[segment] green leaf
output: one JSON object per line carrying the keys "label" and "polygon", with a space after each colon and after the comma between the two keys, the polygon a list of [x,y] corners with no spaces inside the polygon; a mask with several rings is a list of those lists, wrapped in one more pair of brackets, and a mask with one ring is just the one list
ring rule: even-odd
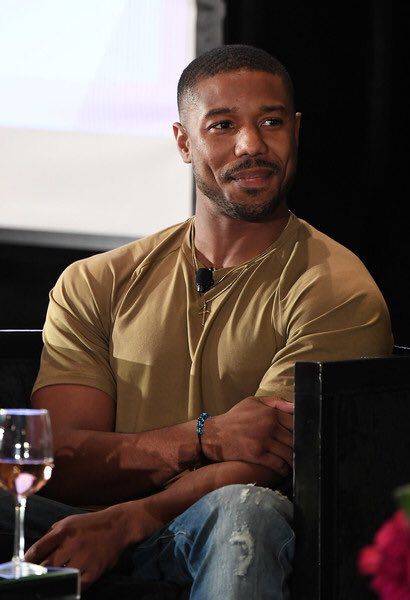
{"label": "green leaf", "polygon": [[396,489],[394,494],[397,501],[399,505],[405,513],[406,517],[410,520],[410,484],[400,486],[400,487]]}

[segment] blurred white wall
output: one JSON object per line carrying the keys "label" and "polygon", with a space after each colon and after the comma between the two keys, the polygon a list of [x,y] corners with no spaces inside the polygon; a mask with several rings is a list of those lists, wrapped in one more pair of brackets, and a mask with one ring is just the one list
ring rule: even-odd
{"label": "blurred white wall", "polygon": [[0,0],[0,228],[55,231],[130,237],[145,235],[187,218],[191,213],[191,170],[179,157],[172,134],[172,122],[177,120],[176,87],[180,73],[195,55],[196,8],[194,0],[40,0]]}

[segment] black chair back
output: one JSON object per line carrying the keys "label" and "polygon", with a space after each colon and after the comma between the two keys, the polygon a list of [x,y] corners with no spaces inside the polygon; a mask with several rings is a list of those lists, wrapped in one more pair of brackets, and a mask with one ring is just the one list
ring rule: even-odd
{"label": "black chair back", "polygon": [[397,508],[393,494],[395,488],[409,482],[410,434],[410,349],[402,347],[395,349],[396,356],[321,363],[301,362],[295,365],[295,450],[294,491],[296,548],[294,564],[293,597],[299,600],[362,600],[375,598],[368,588],[366,579],[358,574],[357,557],[360,549],[371,542],[374,535],[384,522]]}
{"label": "black chair back", "polygon": [[32,388],[38,371],[42,346],[42,330],[0,330],[0,407],[5,408],[24,408],[30,406],[30,397]]}

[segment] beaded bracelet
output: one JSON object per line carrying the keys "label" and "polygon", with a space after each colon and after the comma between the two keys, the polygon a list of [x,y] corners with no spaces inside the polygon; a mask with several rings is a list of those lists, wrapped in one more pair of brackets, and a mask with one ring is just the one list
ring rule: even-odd
{"label": "beaded bracelet", "polygon": [[202,463],[204,458],[205,460],[205,456],[203,452],[202,445],[202,439],[204,424],[209,415],[207,412],[202,412],[199,416],[197,420],[197,430],[196,428],[200,449],[200,453],[201,461]]}

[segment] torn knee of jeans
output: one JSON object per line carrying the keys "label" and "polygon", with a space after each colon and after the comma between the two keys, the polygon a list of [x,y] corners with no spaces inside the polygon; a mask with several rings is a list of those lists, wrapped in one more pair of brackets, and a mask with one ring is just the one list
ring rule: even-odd
{"label": "torn knee of jeans", "polygon": [[239,530],[234,531],[229,539],[229,543],[233,545],[239,545],[241,553],[238,559],[238,563],[235,574],[241,577],[245,576],[252,561],[254,556],[254,542],[249,530],[245,525]]}
{"label": "torn knee of jeans", "polygon": [[247,498],[248,494],[249,496],[250,489],[251,488],[247,487],[243,489],[242,490],[240,494],[240,503],[244,503]]}

